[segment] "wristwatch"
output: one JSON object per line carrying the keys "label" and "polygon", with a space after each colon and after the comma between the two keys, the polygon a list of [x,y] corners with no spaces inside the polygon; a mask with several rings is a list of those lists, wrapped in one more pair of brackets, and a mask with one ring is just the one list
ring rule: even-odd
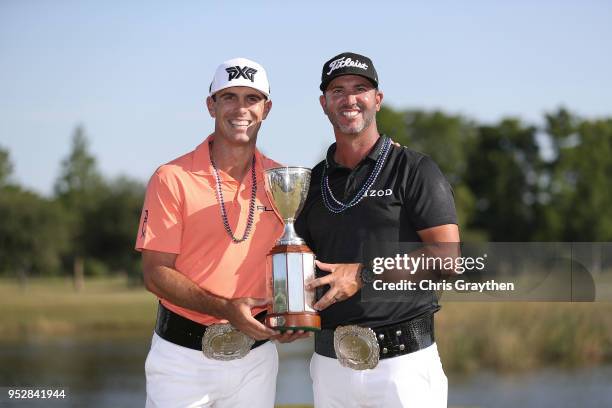
{"label": "wristwatch", "polygon": [[370,284],[376,279],[376,275],[372,270],[370,266],[365,264],[362,264],[362,268],[360,272],[360,277],[363,284]]}

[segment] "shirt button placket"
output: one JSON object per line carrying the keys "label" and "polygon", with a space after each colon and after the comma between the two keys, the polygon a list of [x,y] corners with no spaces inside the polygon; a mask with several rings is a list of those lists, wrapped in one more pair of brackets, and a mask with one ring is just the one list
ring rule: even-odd
{"label": "shirt button placket", "polygon": [[351,198],[354,193],[354,177],[352,173],[348,175],[346,183],[345,182],[344,196],[343,200],[346,202],[347,201]]}

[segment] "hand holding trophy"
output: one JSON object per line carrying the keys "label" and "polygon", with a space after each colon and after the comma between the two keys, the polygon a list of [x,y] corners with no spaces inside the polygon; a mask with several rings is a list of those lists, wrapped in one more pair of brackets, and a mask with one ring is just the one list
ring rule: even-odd
{"label": "hand holding trophy", "polygon": [[305,291],[305,284],[315,278],[314,253],[296,233],[293,224],[297,216],[300,212],[306,199],[310,182],[310,169],[299,167],[280,167],[266,170],[264,173],[272,202],[285,224],[284,233],[267,256],[267,279],[272,298],[271,310],[266,317],[265,322],[267,326],[280,331],[294,330],[315,331],[320,330],[320,317],[313,308],[314,300],[314,291]]}

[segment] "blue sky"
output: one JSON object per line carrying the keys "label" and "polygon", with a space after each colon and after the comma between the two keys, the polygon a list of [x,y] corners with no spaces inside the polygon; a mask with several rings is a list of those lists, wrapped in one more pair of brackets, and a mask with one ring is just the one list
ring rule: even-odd
{"label": "blue sky", "polygon": [[214,126],[203,105],[215,67],[222,61],[239,55],[253,59],[265,66],[271,81],[273,110],[260,131],[258,145],[269,156],[287,164],[314,166],[334,136],[318,104],[321,63],[340,52],[353,51],[370,56],[377,69],[386,103],[393,107],[438,109],[489,122],[511,114],[536,123],[544,112],[563,105],[584,116],[612,116],[612,1],[543,1],[332,2],[202,2],[36,1],[0,0],[0,145],[10,151],[17,182],[44,194],[50,193],[62,159],[69,153],[71,135],[76,125],[82,122],[101,170],[109,177],[124,174],[145,181],[158,165],[192,149],[208,135]]}

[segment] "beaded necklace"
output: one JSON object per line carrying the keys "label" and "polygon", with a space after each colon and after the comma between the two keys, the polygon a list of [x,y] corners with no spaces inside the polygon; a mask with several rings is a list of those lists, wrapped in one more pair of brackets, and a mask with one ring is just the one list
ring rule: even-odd
{"label": "beaded necklace", "polygon": [[329,186],[329,178],[327,172],[329,165],[326,158],[326,160],[321,181],[321,190],[324,204],[329,211],[333,213],[339,213],[354,206],[360,202],[376,180],[381,170],[390,150],[391,144],[391,139],[385,138],[381,151],[376,161],[374,168],[366,181],[362,187],[353,197],[348,203],[344,203],[335,198]]}
{"label": "beaded necklace", "polygon": [[253,223],[257,189],[257,182],[255,168],[255,155],[253,155],[251,169],[251,179],[252,183],[251,194],[249,205],[249,211],[245,231],[241,239],[235,237],[230,227],[224,202],[223,193],[221,187],[221,179],[217,168],[212,156],[212,150],[209,154],[215,177],[215,188],[217,201],[220,205],[221,216],[225,230],[228,234],[234,243],[239,243],[248,239]]}

